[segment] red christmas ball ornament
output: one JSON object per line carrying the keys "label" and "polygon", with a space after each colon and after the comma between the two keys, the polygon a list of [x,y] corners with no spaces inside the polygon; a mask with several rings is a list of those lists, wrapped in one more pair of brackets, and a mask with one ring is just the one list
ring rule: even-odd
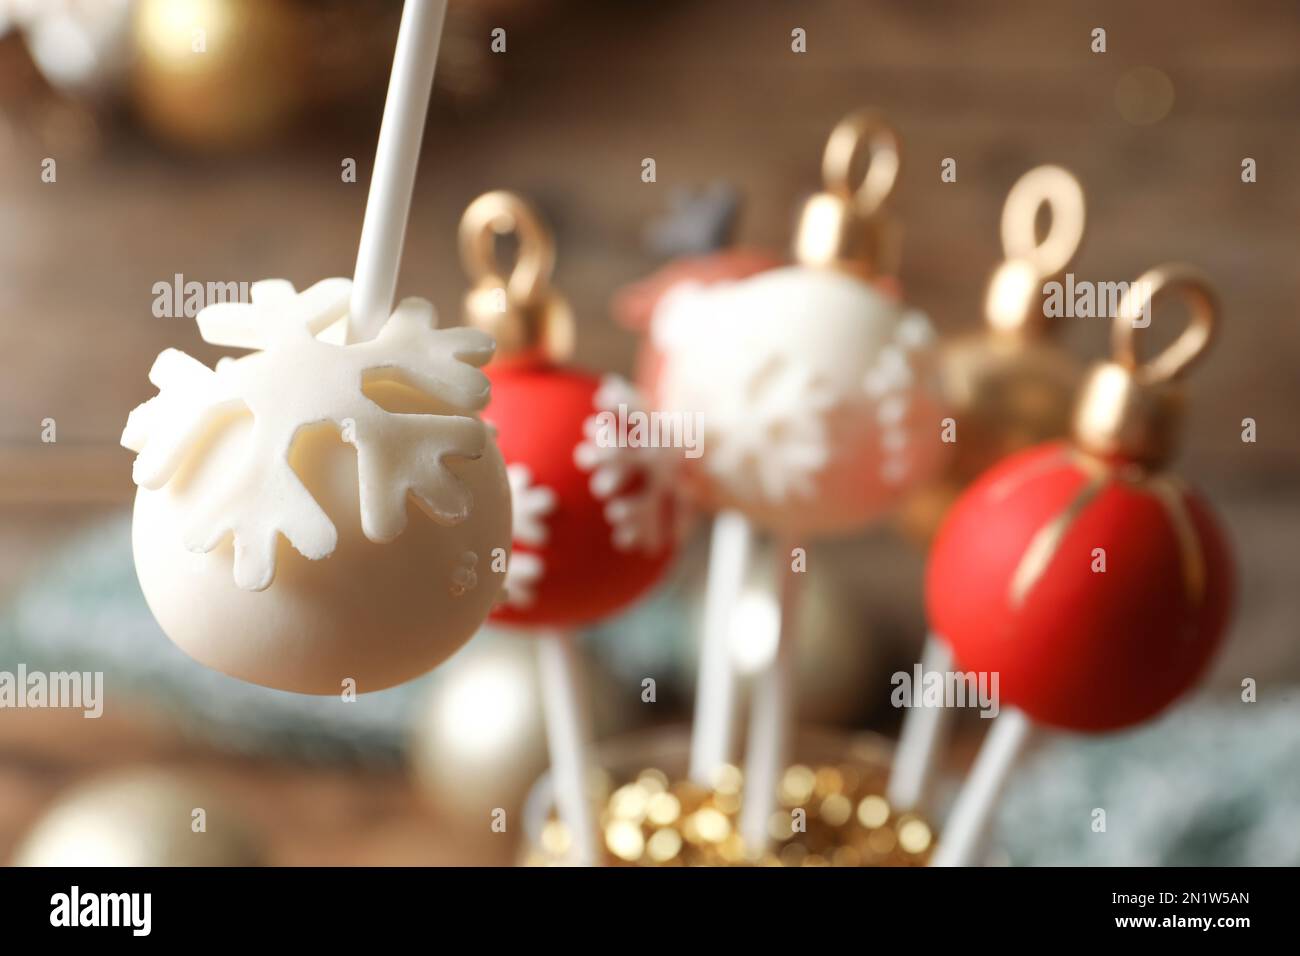
{"label": "red christmas ball ornament", "polygon": [[[1076,731],[1097,732],[1125,727],[1153,717],[1191,687],[1206,668],[1225,631],[1233,599],[1234,571],[1227,543],[1208,504],[1196,492],[1162,470],[1171,453],[1182,399],[1176,380],[1209,343],[1215,314],[1211,293],[1200,278],[1184,267],[1165,267],[1149,272],[1130,287],[1114,320],[1115,360],[1097,365],[1085,383],[1075,417],[1073,443],[1050,443],[1017,454],[984,474],[955,504],[934,542],[927,571],[926,598],[931,624],[950,644],[963,669],[998,674],[1002,704],[1018,707],[1039,723]],[[1144,325],[1155,297],[1179,289],[1192,305],[1192,324],[1165,352],[1144,364],[1135,355],[1134,329]]]}
{"label": "red christmas ball ornament", "polygon": [[494,426],[512,488],[514,543],[504,601],[491,615],[498,622],[531,626],[572,627],[611,616],[638,598],[660,578],[673,554],[670,489],[655,449],[617,446],[620,409],[636,411],[636,394],[628,384],[613,376],[603,378],[538,360],[488,370],[493,395],[484,419]]}
{"label": "red christmas ball ornament", "polygon": [[[460,230],[466,266],[478,282],[467,298],[468,320],[498,336],[498,360],[487,368],[492,397],[482,416],[494,429],[511,484],[514,544],[506,579],[506,596],[490,616],[499,623],[534,628],[568,629],[609,617],[640,597],[662,576],[675,551],[670,450],[652,446],[637,430],[645,413],[635,389],[616,376],[601,376],[560,366],[572,345],[571,321],[563,300],[548,286],[553,246],[543,224],[528,204],[513,194],[495,191],[480,197],[467,209]],[[520,244],[514,270],[504,271],[495,258],[495,236],[514,233]]]}

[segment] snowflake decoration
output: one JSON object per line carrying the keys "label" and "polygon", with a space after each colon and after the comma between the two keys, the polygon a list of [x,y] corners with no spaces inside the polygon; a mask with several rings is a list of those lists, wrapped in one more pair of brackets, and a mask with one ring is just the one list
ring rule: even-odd
{"label": "snowflake decoration", "polygon": [[515,541],[531,547],[542,547],[550,536],[546,521],[557,504],[555,492],[550,487],[534,485],[531,471],[527,465],[516,463],[507,466],[507,475],[512,497],[512,536]]}
{"label": "snowflake decoration", "polygon": [[741,373],[742,384],[737,394],[748,398],[723,414],[709,434],[714,446],[709,468],[716,475],[735,482],[741,495],[758,495],[777,503],[793,496],[809,497],[815,493],[814,479],[831,458],[826,417],[837,402],[833,392],[818,382],[812,370],[803,364],[789,362],[779,356],[768,356],[759,363],[750,362]]}
{"label": "snowflake decoration", "polygon": [[589,487],[593,497],[605,503],[604,514],[612,529],[612,544],[620,551],[653,554],[665,548],[672,496],[673,457],[669,449],[647,445],[626,445],[608,439],[606,423],[610,416],[649,415],[639,391],[621,377],[611,375],[604,378],[592,398],[596,412],[583,423],[583,438],[575,448],[573,461],[582,471],[590,472]]}
{"label": "snowflake decoration", "polygon": [[[512,536],[515,542],[532,547],[542,547],[550,536],[546,520],[554,510],[558,499],[550,487],[534,485],[531,470],[525,464],[515,463],[506,467],[512,500]],[[546,564],[539,555],[514,550],[511,555],[505,578],[506,604],[516,607],[529,607],[535,602],[535,589],[544,574]]]}
{"label": "snowflake decoration", "polygon": [[530,608],[536,602],[536,588],[544,575],[545,565],[541,557],[536,554],[516,550],[511,552],[504,583],[504,603],[508,606],[519,608]]}
{"label": "snowflake decoration", "polygon": [[[362,530],[372,542],[393,541],[405,528],[407,497],[412,494],[433,520],[452,525],[469,516],[471,494],[445,465],[446,460],[480,457],[487,441],[484,425],[473,414],[487,403],[490,384],[478,367],[490,358],[495,347],[490,336],[472,329],[435,330],[432,304],[419,298],[402,300],[374,340],[343,346],[324,341],[317,335],[346,316],[351,290],[350,279],[325,279],[298,294],[287,280],[269,280],[253,284],[250,303],[221,303],[204,308],[197,317],[202,337],[211,344],[256,350],[238,359],[223,359],[213,370],[174,348],[160,353],[149,375],[160,393],[131,412],[121,442],[137,453],[133,473],[137,485],[154,491],[163,487],[190,456],[199,453],[207,431],[232,415],[252,414],[251,437],[239,471],[228,478],[219,494],[197,504],[179,533],[189,550],[209,553],[229,535],[234,539],[234,580],[240,588],[263,590],[274,580],[277,536],[281,534],[304,556],[315,561],[333,552],[338,530],[289,466],[289,454],[300,428],[327,421],[339,427],[356,447]],[[443,414],[391,414],[365,396],[362,383],[378,375],[421,391],[453,410]]]}
{"label": "snowflake decoration", "polygon": [[[831,458],[828,416],[840,398],[808,365],[769,351],[736,350],[729,345],[744,335],[744,319],[729,311],[714,312],[701,322],[695,298],[702,291],[722,292],[729,286],[682,282],[667,294],[653,319],[652,335],[656,345],[674,361],[690,367],[686,377],[698,391],[687,403],[708,408],[707,434],[711,449],[704,462],[710,474],[737,496],[780,503],[795,495],[809,497],[815,493],[815,478]],[[726,361],[717,361],[718,349],[727,348]]]}
{"label": "snowflake decoration", "polygon": [[886,483],[896,485],[902,482],[911,470],[913,462],[907,453],[908,436],[907,417],[918,374],[917,357],[930,347],[933,341],[933,333],[928,322],[920,312],[912,311],[904,315],[895,329],[893,342],[880,350],[873,365],[863,377],[863,387],[866,395],[874,401],[883,455],[880,466],[881,476]]}

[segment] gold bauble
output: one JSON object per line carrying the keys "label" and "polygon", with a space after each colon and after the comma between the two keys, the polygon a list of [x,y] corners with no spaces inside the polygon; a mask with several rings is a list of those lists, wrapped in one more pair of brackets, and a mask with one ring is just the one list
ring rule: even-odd
{"label": "gold bauble", "polygon": [[[535,779],[549,764],[537,663],[537,638],[513,632],[483,633],[440,668],[415,711],[408,757],[417,785],[434,813],[464,825],[466,833],[491,839],[492,811],[503,808],[511,821]],[[589,659],[583,672],[583,703],[588,707],[595,738],[626,730],[642,712],[639,683],[619,689],[606,671]]]}
{"label": "gold bauble", "polygon": [[909,495],[900,509],[897,521],[905,533],[916,541],[929,541],[950,506],[973,479],[1008,454],[1069,433],[1073,407],[1082,375],[1082,365],[1051,338],[989,333],[964,336],[946,344],[941,353],[941,378],[946,404],[946,414],[956,422],[956,440],[944,475]]}
{"label": "gold bauble", "polygon": [[55,802],[27,834],[15,852],[13,863],[20,866],[258,866],[263,860],[248,830],[208,786],[161,769],[138,769],[108,774],[74,787]]}
{"label": "gold bauble", "polygon": [[259,141],[282,129],[306,98],[309,51],[305,50],[306,26],[301,8],[288,0],[139,0],[133,30],[136,54],[131,83],[135,105],[144,124],[163,138],[191,147],[235,147]]}
{"label": "gold bauble", "polygon": [[547,749],[533,642],[523,639],[501,640],[482,648],[474,641],[441,668],[416,711],[409,757],[418,785],[435,811],[459,821],[479,825],[486,834],[493,810],[499,807],[512,814],[520,805],[532,781],[547,766]]}
{"label": "gold bauble", "polygon": [[963,484],[1009,453],[1067,433],[1081,373],[1081,364],[1051,339],[994,334],[969,335],[951,342],[942,350],[941,379],[950,414],[957,420],[958,436],[948,474]]}
{"label": "gold bauble", "polygon": [[[1068,435],[1083,366],[1053,338],[1043,308],[1044,282],[1064,271],[1078,249],[1084,233],[1084,199],[1081,186],[1071,173],[1057,166],[1041,166],[1029,171],[1014,185],[1004,206],[1002,223],[1003,245],[1007,258],[992,275],[985,301],[985,329],[946,342],[941,349],[940,375],[947,416],[955,422],[955,440],[946,471],[939,479],[911,493],[896,518],[903,532],[920,543],[930,540],[948,509],[968,483],[1005,456],[1044,441]],[[1050,228],[1041,239],[1035,222],[1043,207],[1049,212]]]}

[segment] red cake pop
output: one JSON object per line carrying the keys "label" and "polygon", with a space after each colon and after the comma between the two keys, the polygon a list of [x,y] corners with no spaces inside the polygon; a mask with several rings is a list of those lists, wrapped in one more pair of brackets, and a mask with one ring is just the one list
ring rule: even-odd
{"label": "red cake pop", "polygon": [[[623,382],[559,367],[573,347],[573,323],[566,303],[548,287],[553,265],[553,242],[534,210],[521,198],[505,191],[482,195],[467,208],[460,225],[461,255],[475,283],[465,302],[468,321],[496,337],[500,359],[488,372],[494,393],[483,418],[494,427],[511,486],[513,548],[506,576],[506,599],[492,614],[495,621],[525,629],[535,638],[555,802],[570,841],[570,861],[589,866],[597,859],[597,828],[587,784],[592,763],[589,726],[573,629],[621,611],[660,578],[674,551],[669,472],[672,456],[647,432],[633,391]],[[503,269],[495,250],[502,236],[518,241],[514,269]]]}
{"label": "red cake pop", "polygon": [[[1137,723],[1158,713],[1188,689],[1203,672],[1225,630],[1232,600],[1234,573],[1228,547],[1208,505],[1198,494],[1161,470],[1172,453],[1181,396],[1175,380],[1201,355],[1211,338],[1215,304],[1202,279],[1183,267],[1162,267],[1135,282],[1120,307],[1113,330],[1114,360],[1096,366],[1085,384],[1075,418],[1073,444],[1051,443],[1021,453],[983,475],[956,503],[934,542],[927,573],[927,602],[932,627],[947,638],[963,668],[999,673],[1002,703],[1022,709],[1036,722],[1076,731],[1104,731]],[[1193,308],[1190,326],[1165,352],[1147,362],[1138,361],[1134,331],[1156,297],[1180,290]]]}
{"label": "red cake pop", "polygon": [[[602,377],[556,364],[571,349],[572,333],[567,306],[547,285],[553,262],[551,240],[534,212],[521,198],[497,191],[480,197],[467,209],[460,230],[466,265],[478,283],[466,301],[470,322],[498,336],[498,359],[487,369],[493,396],[483,416],[495,429],[512,487],[515,547],[507,580],[507,596],[492,617],[505,625],[569,629],[607,617],[628,606],[658,580],[674,553],[669,449],[640,444],[654,436],[636,430],[642,411],[636,391],[616,376]],[[503,271],[494,253],[495,237],[512,233],[518,237],[519,251],[513,272]]]}
{"label": "red cake pop", "polygon": [[[573,628],[618,613],[654,584],[672,557],[671,452],[651,443],[642,418],[640,435],[633,432],[643,411],[633,389],[615,376],[599,376],[559,366],[573,348],[572,318],[567,305],[549,285],[555,247],[535,211],[517,195],[497,192],[476,198],[460,221],[460,251],[476,284],[464,303],[470,323],[498,337],[498,360],[486,370],[494,392],[483,416],[494,427],[511,482],[515,542],[504,601],[493,613],[494,621],[521,627]],[[501,235],[512,235],[520,242],[513,271],[501,268],[494,247]]]}
{"label": "red cake pop", "polygon": [[489,371],[494,396],[484,418],[495,426],[512,488],[515,543],[505,602],[494,611],[492,619],[511,624],[571,627],[602,619],[629,605],[660,577],[673,553],[667,476],[654,449],[608,447],[600,435],[602,429],[617,438],[618,406],[635,410],[636,393],[620,379],[560,368],[544,359],[512,363]]}

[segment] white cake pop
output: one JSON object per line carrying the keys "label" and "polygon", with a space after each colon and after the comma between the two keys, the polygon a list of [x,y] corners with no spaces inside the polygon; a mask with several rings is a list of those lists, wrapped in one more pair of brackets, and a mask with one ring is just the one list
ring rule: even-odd
{"label": "white cake pop", "polygon": [[214,371],[173,348],[160,354],[149,376],[161,392],[132,412],[121,442],[138,453],[133,538],[137,571],[147,602],[165,633],[193,658],[235,677],[287,690],[321,694],[382,689],[421,674],[449,656],[477,630],[498,597],[510,548],[510,496],[503,462],[486,427],[474,414],[488,402],[489,384],[479,368],[494,351],[490,336],[472,329],[436,330],[431,303],[416,298],[402,301],[374,340],[338,345],[320,334],[346,317],[352,282],[330,278],[300,293],[281,279],[254,284],[251,304],[223,303],[204,308],[197,319],[204,339],[214,344],[258,350],[220,363]]}
{"label": "white cake pop", "polygon": [[[942,450],[933,333],[924,315],[901,304],[876,283],[879,263],[892,251],[888,224],[878,209],[892,187],[898,164],[894,134],[872,114],[856,114],[838,125],[828,144],[823,171],[828,189],[806,204],[796,242],[797,265],[771,270],[740,281],[676,286],[659,303],[652,321],[653,345],[665,355],[658,387],[661,406],[673,412],[701,414],[705,449],[693,478],[711,505],[743,511],[757,525],[786,534],[834,534],[855,531],[880,516],[907,483],[933,470]],[[864,181],[855,192],[848,187],[849,167],[863,144],[873,152]]]}

